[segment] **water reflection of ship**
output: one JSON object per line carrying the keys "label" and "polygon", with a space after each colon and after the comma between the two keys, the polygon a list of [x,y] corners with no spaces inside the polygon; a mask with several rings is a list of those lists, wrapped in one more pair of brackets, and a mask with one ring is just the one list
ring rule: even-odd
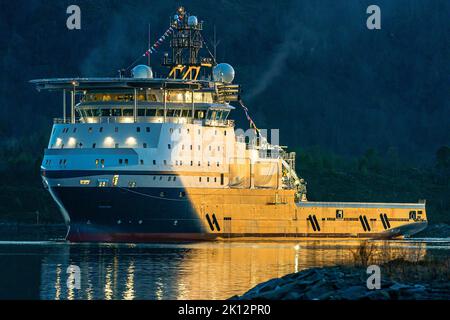
{"label": "water reflection of ship", "polygon": [[[62,246],[57,253],[46,256],[42,263],[41,286],[41,299],[150,299],[154,300],[167,299],[224,299],[244,292],[261,282],[312,267],[332,266],[338,264],[347,264],[353,261],[353,253],[359,245],[356,241],[335,242],[325,241],[304,241],[296,243],[262,243],[258,244],[238,243],[203,244],[164,246]],[[426,252],[426,243],[378,242],[374,254],[385,259],[393,259],[400,257],[414,260],[424,259]],[[81,272],[81,289],[68,289],[66,268],[71,264],[79,265]]]}

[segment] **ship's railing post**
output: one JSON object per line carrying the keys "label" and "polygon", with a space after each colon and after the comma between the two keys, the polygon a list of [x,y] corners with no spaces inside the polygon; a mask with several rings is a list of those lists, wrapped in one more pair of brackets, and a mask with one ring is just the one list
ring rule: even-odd
{"label": "ship's railing post", "polygon": [[195,110],[194,103],[194,90],[192,90],[192,96],[191,94],[192,104],[192,119],[194,119]]}
{"label": "ship's railing post", "polygon": [[71,92],[71,123],[74,124],[75,122],[75,109],[74,111],[75,107],[75,85],[74,88]]}
{"label": "ship's railing post", "polygon": [[163,94],[164,110],[164,123],[166,123],[167,106],[167,92],[165,87],[165,83],[164,85]]}
{"label": "ship's railing post", "polygon": [[66,123],[66,89],[63,89],[63,123]]}
{"label": "ship's railing post", "polygon": [[134,123],[138,122],[137,121],[137,90],[138,89],[134,88]]}

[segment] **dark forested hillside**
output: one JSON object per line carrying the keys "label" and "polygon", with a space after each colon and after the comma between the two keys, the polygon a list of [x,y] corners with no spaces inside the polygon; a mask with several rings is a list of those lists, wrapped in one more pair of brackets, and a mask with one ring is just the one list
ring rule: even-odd
{"label": "dark forested hillside", "polygon": [[[169,17],[180,4],[205,22],[205,36],[211,41],[215,24],[219,40],[218,61],[231,63],[237,71],[237,81],[243,85],[245,101],[258,125],[263,128],[280,128],[281,142],[297,150],[304,166],[302,173],[310,180],[311,195],[343,200],[384,200],[414,200],[418,196],[434,199],[430,205],[441,213],[449,211],[448,173],[442,163],[443,146],[450,144],[450,60],[450,2],[445,0],[376,0],[381,9],[382,30],[368,30],[366,26],[366,8],[374,1],[356,0],[245,0],[188,1],[122,0],[0,0],[0,171],[5,177],[0,188],[0,214],[41,211],[53,212],[45,193],[41,193],[38,169],[40,157],[50,130],[52,118],[61,115],[61,97],[35,91],[28,83],[29,79],[49,77],[94,76],[114,76],[120,68],[126,67],[147,49],[147,24],[151,23],[153,39],[166,30]],[[73,3],[79,5],[82,13],[82,30],[69,31],[66,27],[66,8]],[[379,165],[367,168],[365,157],[376,154]],[[153,64],[159,73],[165,70],[157,67],[164,49],[153,57]],[[241,127],[248,126],[242,113],[238,109],[235,113]],[[331,164],[335,167],[331,171],[326,167]]]}

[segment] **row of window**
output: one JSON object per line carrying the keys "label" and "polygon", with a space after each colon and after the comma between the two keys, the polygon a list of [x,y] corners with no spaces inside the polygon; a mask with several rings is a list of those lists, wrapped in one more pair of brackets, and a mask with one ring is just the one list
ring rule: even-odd
{"label": "row of window", "polygon": [[[67,127],[62,130],[62,133],[68,133],[70,128]],[[149,133],[151,132],[151,128],[149,127],[145,127],[145,132]],[[93,132],[93,127],[89,127],[88,130],[89,134]],[[141,132],[141,127],[136,127],[136,132],[139,133]],[[72,129],[72,133],[76,133],[78,128],[76,127]],[[98,131],[101,133],[104,131],[104,127],[100,127]],[[119,132],[119,127],[115,127],[114,130],[115,133]]]}
{"label": "row of window", "polygon": [[[66,166],[67,164],[67,159],[60,159],[59,161],[59,165],[63,165]],[[52,160],[51,159],[47,159],[45,162],[45,165],[50,166],[51,166],[52,162]]]}
{"label": "row of window", "polygon": [[[109,179],[105,178],[100,178],[102,179],[98,179],[98,186],[101,187],[108,187],[109,185]],[[218,179],[217,177],[212,178],[207,176],[205,180],[204,177],[199,177],[199,182],[213,182],[217,183]],[[79,181],[80,185],[89,185],[91,184],[91,180],[87,179],[82,179]],[[167,177],[167,182],[175,182],[177,181],[177,177],[175,176],[171,176]],[[129,181],[128,186],[128,187],[133,188],[137,187],[137,183],[134,181]],[[113,186],[117,186],[119,177],[117,174],[113,179]],[[162,176],[153,176],[153,180],[156,181],[157,179],[161,181],[165,178]],[[225,175],[221,174],[220,181],[223,186],[224,183],[224,176]]]}
{"label": "row of window", "polygon": [[[144,129],[140,127],[136,127],[136,132],[139,133],[144,130]],[[62,133],[68,133],[70,128],[66,127],[67,128],[63,128]],[[146,128],[145,126],[145,132],[149,133],[151,132],[151,128],[147,126]],[[91,133],[94,131],[93,127],[89,127],[87,132]],[[78,129],[79,128],[75,127],[72,129],[72,133],[76,133]],[[100,127],[98,130],[101,134],[104,130],[104,127]],[[113,132],[119,132],[119,127],[115,127]],[[173,127],[168,130],[172,134],[174,131]],[[180,134],[182,133],[182,129],[180,127],[178,130]],[[191,133],[190,132],[190,129],[186,129],[187,134]],[[216,130],[215,130],[213,135],[217,135],[218,131]],[[198,129],[198,133],[200,136],[201,132],[201,129]],[[227,133],[227,130],[224,130],[224,134],[226,137]]]}
{"label": "row of window", "polygon": [[[100,164],[103,168],[105,164],[105,159],[95,159],[95,164],[98,168]],[[129,165],[129,159],[118,159],[118,164],[121,165]],[[181,160],[176,160],[174,164],[176,166],[183,166],[183,161]],[[140,159],[139,163],[144,166],[144,160]],[[168,164],[167,160],[163,160],[163,164],[167,166]],[[154,160],[152,161],[153,165],[157,165],[157,162],[158,161]],[[220,163],[219,161],[215,163],[217,167],[220,167]],[[190,161],[190,166],[194,166],[194,161]],[[207,165],[209,167],[211,166],[211,162],[209,161],[208,160]],[[197,161],[198,166],[201,166],[201,161]],[[49,161],[51,162],[52,161],[47,159],[46,163],[47,165]],[[64,160],[64,165],[66,162],[66,160]]]}
{"label": "row of window", "polygon": [[[84,146],[85,145],[81,142],[80,142],[75,145],[75,148],[83,148]],[[146,143],[142,143],[142,148],[146,149],[147,147],[148,149],[148,144]],[[118,149],[120,146],[120,144],[118,143],[114,143],[114,148]],[[186,150],[186,146],[182,144],[181,149],[182,151]],[[208,150],[212,152],[213,151],[213,147],[210,145],[208,148]],[[63,149],[64,149],[65,145],[64,143],[61,143],[60,148]],[[97,145],[97,143],[93,143],[92,146],[93,149],[95,149]],[[221,150],[221,146],[217,146],[217,151],[220,152]],[[170,144],[168,144],[168,149],[170,150],[172,149],[172,145]],[[198,151],[201,151],[201,145],[198,145],[197,148]],[[189,145],[189,150],[193,150],[193,145]],[[53,148],[54,145],[50,146]]]}
{"label": "row of window", "polygon": [[[78,110],[80,117],[133,117],[134,115],[134,108],[104,108],[100,109],[96,108],[83,108]],[[145,108],[137,108],[137,117],[158,117],[181,118],[192,118],[193,113],[192,109],[166,109],[161,108],[157,109]],[[206,119],[216,121],[226,120],[229,114],[229,110],[209,110],[206,115]],[[194,119],[205,119],[205,111],[199,110],[194,110]]]}
{"label": "row of window", "polygon": [[[104,108],[100,109],[96,108],[84,108],[78,110],[79,115],[84,118],[91,117],[134,117],[134,108]],[[175,118],[179,117],[192,118],[192,109],[166,109],[166,117]],[[164,117],[164,109],[150,109],[138,108],[137,113],[137,117]],[[205,111],[195,110],[194,115],[194,119],[205,119]],[[217,120],[228,116],[228,112],[227,114],[214,115],[214,119],[218,118]]]}

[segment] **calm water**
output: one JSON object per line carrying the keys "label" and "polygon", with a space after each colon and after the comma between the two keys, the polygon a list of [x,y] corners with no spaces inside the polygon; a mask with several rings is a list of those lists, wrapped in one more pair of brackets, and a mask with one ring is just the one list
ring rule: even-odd
{"label": "calm water", "polygon": [[[359,243],[355,241],[327,241],[236,243],[157,244],[146,245],[74,244],[51,242],[0,242],[0,298],[5,299],[18,298],[51,300],[56,299],[225,299],[237,294],[242,294],[260,282],[311,267],[335,265],[352,261],[352,255]],[[378,245],[377,252],[388,260],[401,255],[415,260],[422,259],[428,255],[450,255],[450,239],[420,239],[405,241],[374,242]],[[80,266],[81,276],[81,289],[67,289],[67,268],[70,264]]]}

